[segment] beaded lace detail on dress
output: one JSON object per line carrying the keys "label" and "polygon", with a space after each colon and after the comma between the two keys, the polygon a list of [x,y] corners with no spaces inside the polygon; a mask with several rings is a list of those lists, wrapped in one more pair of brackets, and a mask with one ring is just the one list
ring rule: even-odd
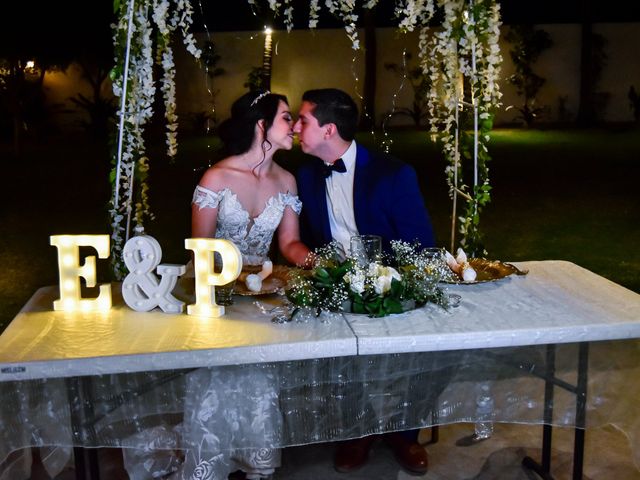
{"label": "beaded lace detail on dress", "polygon": [[250,265],[261,265],[267,258],[273,235],[281,220],[286,207],[290,207],[298,215],[302,208],[302,203],[296,195],[280,192],[267,200],[264,210],[255,218],[250,218],[249,214],[237,199],[237,195],[228,188],[215,192],[198,185],[195,189],[192,203],[197,205],[199,209],[208,208],[218,208],[218,213],[215,238],[222,238],[230,240],[236,244],[243,256],[243,263]]}

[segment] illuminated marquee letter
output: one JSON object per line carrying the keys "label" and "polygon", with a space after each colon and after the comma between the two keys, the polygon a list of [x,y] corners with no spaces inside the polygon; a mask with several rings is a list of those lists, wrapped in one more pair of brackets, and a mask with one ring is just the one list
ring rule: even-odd
{"label": "illuminated marquee letter", "polygon": [[54,301],[53,308],[57,311],[108,311],[111,307],[111,288],[109,284],[104,284],[99,287],[100,293],[96,299],[81,299],[80,277],[85,278],[87,287],[94,287],[96,283],[96,265],[95,256],[90,256],[85,259],[84,265],[80,266],[79,251],[79,246],[89,246],[95,248],[98,253],[99,258],[109,258],[109,235],[52,235],[50,239],[50,244],[58,248],[58,255],[60,286],[60,299]]}
{"label": "illuminated marquee letter", "polygon": [[[184,303],[175,298],[171,293],[176,284],[178,276],[185,273],[185,265],[171,265],[167,264],[159,265],[162,255],[162,251],[160,245],[153,237],[145,235],[137,235],[128,240],[123,249],[123,259],[130,272],[123,281],[122,290],[123,298],[129,307],[137,311],[149,311],[158,306],[166,313],[182,313]],[[157,268],[158,274],[162,276],[160,282],[153,272]]]}
{"label": "illuminated marquee letter", "polygon": [[[192,238],[185,240],[185,248],[194,251],[195,289],[195,305],[187,305],[187,314],[192,315],[211,317],[218,317],[224,314],[225,308],[215,303],[215,291],[214,286],[220,286],[230,283],[240,275],[242,267],[242,256],[237,246],[228,240],[205,238]],[[218,253],[222,260],[222,271],[214,274],[214,252]]]}

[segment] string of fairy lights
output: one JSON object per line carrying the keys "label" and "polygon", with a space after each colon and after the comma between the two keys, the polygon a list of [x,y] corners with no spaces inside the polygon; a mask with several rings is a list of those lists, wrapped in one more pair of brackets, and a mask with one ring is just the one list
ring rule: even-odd
{"label": "string of fairy lights", "polygon": [[[208,98],[208,102],[206,102],[209,107],[205,119],[205,132],[207,159],[207,167],[211,167],[214,157],[213,153],[215,149],[212,140],[215,138],[211,131],[216,127],[217,105],[215,99],[216,94],[213,84],[214,83],[210,62],[205,59],[201,63],[204,74],[204,83]],[[198,0],[198,7],[202,21],[206,41],[209,49],[215,48],[215,44],[210,30],[207,24],[205,10],[202,0]],[[261,36],[252,32],[248,37],[238,36],[234,37],[236,41],[254,41]],[[254,16],[259,16],[254,5],[250,3],[251,11]],[[204,169],[204,167],[196,167],[192,170],[196,173]],[[277,53],[277,43],[276,45],[276,55]]]}
{"label": "string of fairy lights", "polygon": [[[380,125],[382,139],[379,144],[385,153],[390,153],[393,143],[393,139],[389,134],[387,127],[389,122],[397,112],[398,106],[398,99],[404,90],[408,77],[408,68],[407,49],[404,48],[402,54],[402,73],[398,88],[392,95],[391,108],[384,117]],[[372,118],[368,110],[363,96],[360,92],[360,78],[357,72],[356,64],[361,50],[358,50],[353,56],[351,62],[351,72],[354,79],[354,91],[362,106],[363,112],[363,116],[368,120],[366,124],[370,125],[369,133],[374,144],[377,144],[376,129],[376,125],[375,118]]]}
{"label": "string of fairy lights", "polygon": [[[212,150],[210,139],[211,124],[216,115],[216,110],[215,97],[212,88],[213,79],[210,77],[209,66],[209,62],[205,60],[202,63],[204,67],[205,88],[207,91],[209,98],[208,104],[211,109],[205,119],[205,127],[206,149],[208,162],[208,166],[211,166]],[[212,38],[206,20],[202,0],[198,0],[198,5],[207,41],[208,48],[213,48],[213,43]]]}
{"label": "string of fairy lights", "polygon": [[[381,138],[379,145],[385,153],[389,153],[393,144],[393,138],[389,135],[388,126],[390,121],[397,112],[398,104],[398,98],[404,90],[408,76],[407,67],[407,51],[405,47],[402,52],[402,75],[397,90],[392,94],[391,103],[391,109],[385,115],[380,124]],[[207,157],[210,167],[213,149],[211,131],[215,125],[216,109],[217,109],[213,87],[213,79],[211,78],[209,62],[203,59],[202,63],[205,88],[209,100],[208,104],[209,108],[205,119],[205,132]],[[360,88],[360,77],[358,73],[358,63],[362,54],[362,49],[356,49],[350,63],[350,70],[354,80],[354,92],[362,107],[362,113],[369,128],[368,132],[374,144],[378,144],[378,139],[376,133],[376,119],[372,117]],[[214,45],[211,32],[207,24],[204,6],[202,0],[198,0],[197,3],[201,18],[207,44],[210,48]],[[252,14],[258,16],[255,5],[250,3]],[[250,34],[249,40],[255,40],[257,35]],[[350,41],[354,40],[346,33]]]}
{"label": "string of fairy lights", "polygon": [[396,112],[398,97],[404,89],[408,77],[407,68],[407,49],[404,47],[402,54],[402,77],[398,88],[392,96],[391,109],[384,119],[381,124],[382,134],[383,138],[380,145],[385,153],[389,153],[394,140],[389,135],[387,129],[387,125]]}

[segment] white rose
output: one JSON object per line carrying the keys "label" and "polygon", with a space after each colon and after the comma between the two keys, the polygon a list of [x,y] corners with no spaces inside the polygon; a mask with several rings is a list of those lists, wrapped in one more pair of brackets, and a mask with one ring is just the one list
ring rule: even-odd
{"label": "white rose", "polygon": [[390,289],[390,278],[383,276],[379,276],[381,277],[376,278],[373,282],[375,292],[380,295],[383,294]]}
{"label": "white rose", "polygon": [[346,282],[350,284],[350,289],[354,292],[360,294],[364,293],[365,285],[365,277],[363,271],[355,271],[357,272],[352,272],[345,274],[344,278]]}
{"label": "white rose", "polygon": [[383,267],[381,265],[378,271],[379,276],[373,282],[376,293],[380,295],[385,293],[389,291],[391,287],[392,280],[395,279],[399,281],[401,280],[401,276],[394,268],[390,267]]}
{"label": "white rose", "polygon": [[380,264],[376,263],[370,263],[368,267],[367,276],[372,277],[377,277],[381,275],[382,274],[381,270],[382,266]]}

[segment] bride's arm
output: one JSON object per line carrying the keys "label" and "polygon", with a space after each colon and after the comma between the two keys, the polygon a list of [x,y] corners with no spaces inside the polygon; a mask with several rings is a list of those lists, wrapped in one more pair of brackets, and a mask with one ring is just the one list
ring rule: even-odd
{"label": "bride's arm", "polygon": [[211,167],[205,172],[197,186],[192,203],[191,218],[191,238],[214,238],[216,230],[219,198],[217,193],[214,193],[219,189],[222,178],[219,168]]}
{"label": "bride's arm", "polygon": [[200,208],[197,204],[192,204],[192,213],[191,218],[192,222],[191,235],[192,238],[210,238],[214,237],[216,228],[218,208]]}
{"label": "bride's arm", "polygon": [[299,223],[298,216],[291,208],[287,207],[284,212],[282,220],[278,228],[278,240],[280,251],[288,261],[299,266],[310,267],[312,263],[312,256],[310,250],[305,244],[301,242],[299,232]]}

